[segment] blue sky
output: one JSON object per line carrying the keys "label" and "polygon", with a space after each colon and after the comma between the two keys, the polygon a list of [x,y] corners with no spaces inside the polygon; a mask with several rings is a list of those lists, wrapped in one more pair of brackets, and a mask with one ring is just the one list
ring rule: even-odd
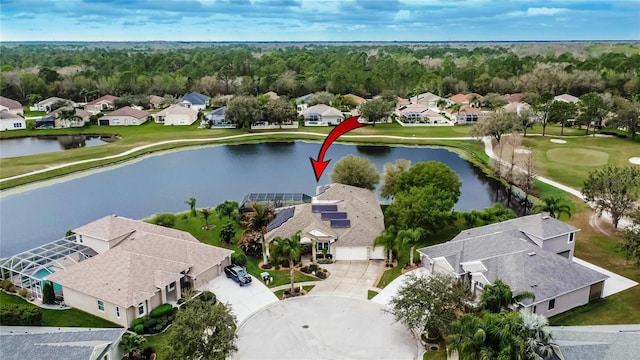
{"label": "blue sky", "polygon": [[0,41],[137,41],[154,40],[177,41],[491,41],[530,40],[640,40],[640,0],[401,0],[93,0],[0,0]]}

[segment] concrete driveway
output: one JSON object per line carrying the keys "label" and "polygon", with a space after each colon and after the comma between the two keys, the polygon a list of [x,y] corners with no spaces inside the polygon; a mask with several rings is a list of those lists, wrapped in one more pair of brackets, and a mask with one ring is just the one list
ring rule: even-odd
{"label": "concrete driveway", "polygon": [[385,287],[375,296],[371,300],[371,301],[387,307],[392,297],[396,295],[399,290],[411,276],[430,276],[430,272],[426,268],[420,267],[416,269],[401,275],[395,279]]}
{"label": "concrete driveway", "polygon": [[395,322],[391,315],[382,311],[381,305],[368,301],[342,297],[322,296],[306,296],[285,300],[269,306],[247,319],[238,329],[238,352],[233,355],[232,359],[306,359],[310,360],[341,359],[363,360],[376,359],[417,359],[422,352],[421,347],[409,331],[399,323]]}
{"label": "concrete driveway", "polygon": [[236,315],[238,323],[241,323],[251,315],[264,307],[279,301],[272,291],[259,280],[252,276],[253,279],[251,285],[240,287],[236,282],[222,275],[217,277],[204,286],[201,290],[208,290],[216,294],[218,300],[224,303],[229,303],[232,308],[232,312]]}
{"label": "concrete driveway", "polygon": [[374,283],[384,270],[384,260],[372,260],[368,261],[337,261],[333,264],[319,265],[326,268],[332,274],[325,280],[318,282],[314,288],[310,291],[309,295],[328,296],[326,295],[349,297],[359,299],[367,300],[368,290]]}

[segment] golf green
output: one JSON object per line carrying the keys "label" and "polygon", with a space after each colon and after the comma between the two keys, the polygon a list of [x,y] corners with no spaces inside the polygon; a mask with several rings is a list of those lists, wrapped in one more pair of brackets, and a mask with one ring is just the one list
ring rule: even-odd
{"label": "golf green", "polygon": [[609,160],[609,154],[605,152],[601,151],[579,148],[557,147],[558,148],[548,149],[546,153],[547,159],[553,162],[570,165],[589,166],[593,167],[606,165]]}

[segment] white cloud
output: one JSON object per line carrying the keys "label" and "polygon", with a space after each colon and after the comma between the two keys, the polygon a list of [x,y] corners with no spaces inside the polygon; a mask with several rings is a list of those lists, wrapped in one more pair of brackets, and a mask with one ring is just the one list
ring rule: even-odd
{"label": "white cloud", "polygon": [[412,15],[412,12],[408,10],[399,10],[394,16],[394,21],[402,21],[410,19]]}

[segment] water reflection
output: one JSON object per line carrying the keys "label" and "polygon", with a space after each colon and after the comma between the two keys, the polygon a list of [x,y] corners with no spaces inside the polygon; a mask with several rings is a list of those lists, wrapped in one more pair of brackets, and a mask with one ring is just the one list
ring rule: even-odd
{"label": "water reflection", "polygon": [[47,136],[39,136],[9,139],[4,139],[0,140],[0,158],[6,158],[47,153],[84,147],[100,146],[110,142],[116,141],[117,137],[94,135],[86,135],[77,134],[73,135]]}
{"label": "water reflection", "polygon": [[479,168],[469,163],[469,167],[475,174],[478,180],[483,183],[490,194],[493,201],[493,203],[499,203],[508,208],[511,208],[518,216],[522,216],[530,214],[533,204],[530,200],[526,198],[516,191],[510,189],[497,180],[489,177]]}

